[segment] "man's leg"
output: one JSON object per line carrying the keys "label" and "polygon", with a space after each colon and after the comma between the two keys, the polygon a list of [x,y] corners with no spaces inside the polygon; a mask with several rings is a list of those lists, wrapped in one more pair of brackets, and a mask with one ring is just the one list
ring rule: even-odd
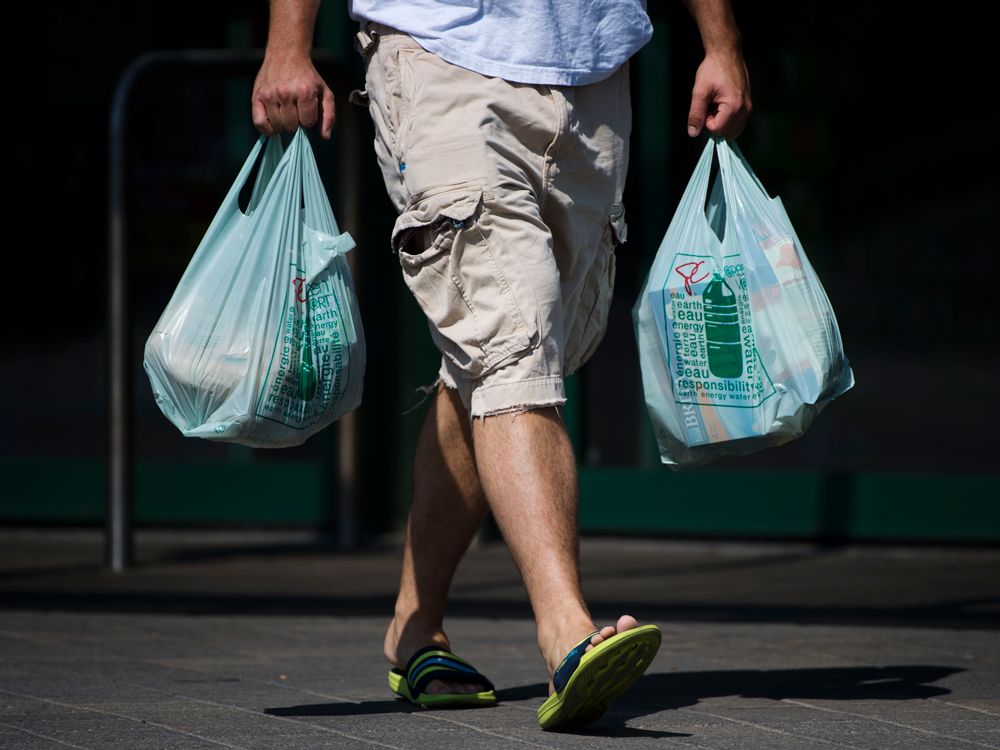
{"label": "man's leg", "polygon": [[[414,469],[414,494],[407,527],[400,587],[393,619],[386,634],[384,647],[387,660],[402,669],[412,654],[420,648],[433,644],[450,647],[442,625],[448,592],[456,568],[482,521],[486,507],[474,461],[468,415],[456,391],[440,384],[426,416],[417,444]],[[457,692],[477,692],[483,688],[474,684],[455,683],[433,680],[424,691],[428,693]]]}
{"label": "man's leg", "polygon": [[[494,515],[525,584],[536,619],[538,646],[547,665],[550,677],[568,651],[596,628],[587,609],[580,586],[577,513],[578,497],[576,463],[563,421],[554,407],[495,415],[474,419],[473,442],[480,480]],[[606,626],[592,640],[593,646],[618,632],[636,627],[637,621],[625,614],[612,626]]]}

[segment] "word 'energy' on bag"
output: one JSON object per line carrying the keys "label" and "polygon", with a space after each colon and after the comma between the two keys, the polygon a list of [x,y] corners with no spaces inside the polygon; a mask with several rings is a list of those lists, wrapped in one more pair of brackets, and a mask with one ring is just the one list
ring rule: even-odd
{"label": "word 'energy' on bag", "polygon": [[[659,249],[643,289],[633,309],[645,397],[663,463],[675,468],[703,464],[722,454],[744,454],[789,441],[803,434],[823,406],[855,385],[853,373],[846,358],[833,309],[778,197],[770,198],[737,146],[717,137],[709,139]],[[709,196],[707,189],[714,155],[718,158],[719,172]]]}
{"label": "word 'energy' on bag", "polygon": [[[285,150],[280,134],[259,138],[200,244],[146,344],[143,362],[159,409],[186,436],[267,448],[296,446],[360,404],[365,364],[365,343],[355,290],[345,254],[355,246],[351,236],[338,230],[305,130],[299,128]],[[246,213],[239,208],[239,194],[259,159],[260,164]]]}

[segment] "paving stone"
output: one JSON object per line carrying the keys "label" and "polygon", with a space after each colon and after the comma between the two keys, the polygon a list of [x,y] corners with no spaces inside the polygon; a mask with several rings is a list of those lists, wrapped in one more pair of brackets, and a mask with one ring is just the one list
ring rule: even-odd
{"label": "paving stone", "polygon": [[0,748],[221,748],[456,748],[768,748],[1000,748],[1000,610],[1000,550],[865,548],[821,550],[805,545],[737,545],[584,539],[583,556],[588,595],[599,623],[626,611],[661,625],[665,644],[646,674],[594,726],[563,734],[540,731],[534,713],[547,694],[547,677],[535,644],[534,622],[508,553],[499,544],[473,548],[455,580],[452,611],[445,624],[455,649],[498,683],[499,706],[482,710],[423,711],[391,696],[381,644],[397,581],[399,548],[391,545],[352,556],[323,549],[270,551],[258,540],[246,550],[216,534],[217,549],[192,534],[181,539],[161,533],[140,544],[141,567],[116,576],[100,568],[100,539],[0,531]]}

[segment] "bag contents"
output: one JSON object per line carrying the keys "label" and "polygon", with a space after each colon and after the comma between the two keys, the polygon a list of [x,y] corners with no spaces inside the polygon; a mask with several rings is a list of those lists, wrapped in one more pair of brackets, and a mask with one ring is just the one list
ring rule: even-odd
{"label": "bag contents", "polygon": [[[279,135],[260,137],[194,255],[177,288],[145,346],[144,363],[159,409],[185,436],[271,448],[298,445],[360,404],[365,364],[365,345],[357,299],[345,254],[355,246],[349,234],[339,232],[304,129],[297,130],[286,151]],[[260,165],[246,214],[239,209],[239,194],[259,159]]]}
{"label": "bag contents", "polygon": [[[736,145],[715,137],[708,142],[663,241],[633,311],[645,395],[663,463],[675,467],[703,464],[722,454],[744,454],[799,437],[826,404],[852,387],[855,378],[843,351],[838,325],[828,298],[808,260],[778,197],[770,198]],[[714,155],[718,158],[719,172],[710,194],[707,189]]]}

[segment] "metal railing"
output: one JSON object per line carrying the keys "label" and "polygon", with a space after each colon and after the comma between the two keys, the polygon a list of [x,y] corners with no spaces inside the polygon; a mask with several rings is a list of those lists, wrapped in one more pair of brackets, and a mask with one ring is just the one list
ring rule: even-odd
{"label": "metal railing", "polygon": [[[133,556],[133,457],[131,357],[131,322],[129,300],[129,266],[126,242],[126,212],[125,208],[126,158],[129,133],[128,106],[137,82],[151,71],[178,68],[210,70],[215,73],[230,71],[234,74],[254,74],[263,60],[263,50],[164,50],[145,54],[128,65],[117,84],[110,115],[109,140],[109,179],[108,350],[108,498],[105,540],[105,562],[112,570],[122,571],[131,564]],[[353,412],[338,421],[338,502],[336,516],[338,540],[342,547],[352,547],[357,542],[356,491],[358,474],[357,417]],[[339,117],[337,127],[338,185],[358,185],[360,150],[355,118],[348,111],[345,117]],[[341,90],[346,77],[331,53],[315,52],[312,57],[320,72],[328,71],[334,90]],[[358,228],[360,212],[355,190],[344,190],[339,212],[344,226]],[[358,269],[352,261],[355,283],[359,282]],[[247,118],[250,119],[250,95],[247,91]]]}

